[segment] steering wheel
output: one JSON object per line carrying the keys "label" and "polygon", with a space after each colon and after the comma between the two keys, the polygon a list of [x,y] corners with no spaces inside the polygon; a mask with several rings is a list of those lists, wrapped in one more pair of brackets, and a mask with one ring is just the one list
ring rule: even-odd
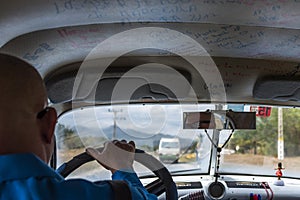
{"label": "steering wheel", "polygon": [[[135,149],[135,156],[134,160],[138,162],[143,165],[154,173],[158,178],[158,179],[152,182],[145,186],[148,192],[152,193],[156,195],[161,195],[164,191],[166,195],[166,199],[171,200],[177,200],[178,196],[176,184],[174,182],[170,173],[164,165],[153,156],[140,149]],[[60,166],[56,171],[64,177],[66,177],[75,170],[82,165],[88,162],[95,160],[94,158],[85,152],[74,157],[69,161]]]}

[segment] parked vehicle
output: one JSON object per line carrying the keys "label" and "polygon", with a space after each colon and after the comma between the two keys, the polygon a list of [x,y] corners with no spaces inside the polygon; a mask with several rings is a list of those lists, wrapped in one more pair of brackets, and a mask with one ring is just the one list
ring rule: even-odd
{"label": "parked vehicle", "polygon": [[177,162],[175,161],[179,158],[180,152],[180,143],[178,138],[161,138],[159,145],[158,151],[159,155],[159,159],[164,162]]}

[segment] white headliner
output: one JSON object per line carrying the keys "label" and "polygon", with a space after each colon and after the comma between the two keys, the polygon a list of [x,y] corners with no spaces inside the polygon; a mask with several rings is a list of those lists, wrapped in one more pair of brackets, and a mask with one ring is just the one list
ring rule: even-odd
{"label": "white headliner", "polygon": [[[166,0],[140,1],[136,0],[124,1],[119,0],[109,1],[75,0],[71,1],[67,0],[37,0],[23,1],[11,0],[1,4],[0,12],[0,42],[1,50],[21,57],[39,67],[47,65],[54,66],[58,64],[81,60],[96,44],[113,34],[130,28],[146,26],[148,22],[152,22],[151,26],[161,26],[160,22],[192,22],[188,24],[169,24],[164,26],[180,31],[194,38],[204,46],[212,56],[222,56],[267,59],[299,61],[300,49],[299,19],[300,2],[295,0],[291,1],[274,0],[269,1],[213,0],[203,1],[181,0],[172,1]],[[38,49],[40,44],[50,44],[53,51],[49,59],[41,55],[43,63],[26,58],[25,53],[32,53]],[[77,25],[96,24],[91,27],[87,26],[79,27],[68,27]],[[130,22],[134,24],[121,25],[123,22]],[[58,27],[67,27],[63,29],[49,30]],[[65,30],[69,35],[62,36]],[[43,74],[48,70],[40,70]],[[47,29],[43,32],[33,32]],[[89,41],[83,41],[84,36]],[[77,43],[75,49],[73,42]],[[102,24],[112,24],[104,26]],[[225,25],[235,25],[230,27]]]}

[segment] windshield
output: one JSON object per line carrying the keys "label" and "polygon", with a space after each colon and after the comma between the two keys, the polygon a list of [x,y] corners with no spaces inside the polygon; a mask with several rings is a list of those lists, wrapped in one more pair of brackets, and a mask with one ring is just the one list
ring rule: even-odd
{"label": "windshield", "polygon": [[[183,129],[183,112],[215,110],[217,105],[209,104],[132,104],[123,105],[88,107],[75,110],[66,113],[60,117],[56,129],[58,166],[76,155],[85,151],[86,147],[102,147],[105,141],[116,139],[136,142],[136,147],[145,151],[158,159],[174,174],[192,173],[199,174],[210,174],[215,161],[212,149],[216,146],[223,147],[220,159],[220,173],[250,174],[275,176],[275,172],[278,162],[282,162],[284,169],[284,176],[296,177],[300,178],[300,173],[296,171],[300,163],[300,141],[298,136],[300,113],[299,109],[293,108],[284,108],[243,105],[227,105],[222,108],[240,111],[251,111],[256,112],[256,130],[234,130],[231,139],[225,144],[233,130],[225,130]],[[95,161],[82,166],[68,177],[79,177],[91,180],[99,180],[99,178],[108,178],[110,175],[108,171],[101,167]],[[136,162],[134,167],[139,176],[151,175],[150,171]],[[218,134],[219,142],[212,144],[211,139],[216,138],[212,134]]]}
{"label": "windshield", "polygon": [[286,108],[255,106],[250,106],[250,110],[256,111],[256,130],[236,130],[223,153],[221,161],[221,172],[226,173],[241,173],[265,175],[275,175],[278,163],[282,163],[284,169],[283,172],[284,176],[300,178],[300,173],[298,169],[300,162],[300,139],[298,135],[300,130],[300,110],[297,108]]}

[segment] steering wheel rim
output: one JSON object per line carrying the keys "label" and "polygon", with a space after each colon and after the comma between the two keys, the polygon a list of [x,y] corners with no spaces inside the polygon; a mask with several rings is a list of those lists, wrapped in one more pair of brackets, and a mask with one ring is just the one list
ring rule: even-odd
{"label": "steering wheel rim", "polygon": [[[178,196],[176,184],[174,182],[170,173],[167,169],[161,162],[151,155],[140,149],[135,149],[135,156],[134,160],[138,162],[143,165],[154,173],[159,179],[145,186],[145,187],[149,192],[154,194],[159,195],[165,191],[166,199],[171,200],[177,200]],[[84,152],[74,157],[69,161],[60,166],[56,171],[64,177],[66,177],[75,170],[82,165],[88,162],[95,160],[94,158],[85,152]]]}

